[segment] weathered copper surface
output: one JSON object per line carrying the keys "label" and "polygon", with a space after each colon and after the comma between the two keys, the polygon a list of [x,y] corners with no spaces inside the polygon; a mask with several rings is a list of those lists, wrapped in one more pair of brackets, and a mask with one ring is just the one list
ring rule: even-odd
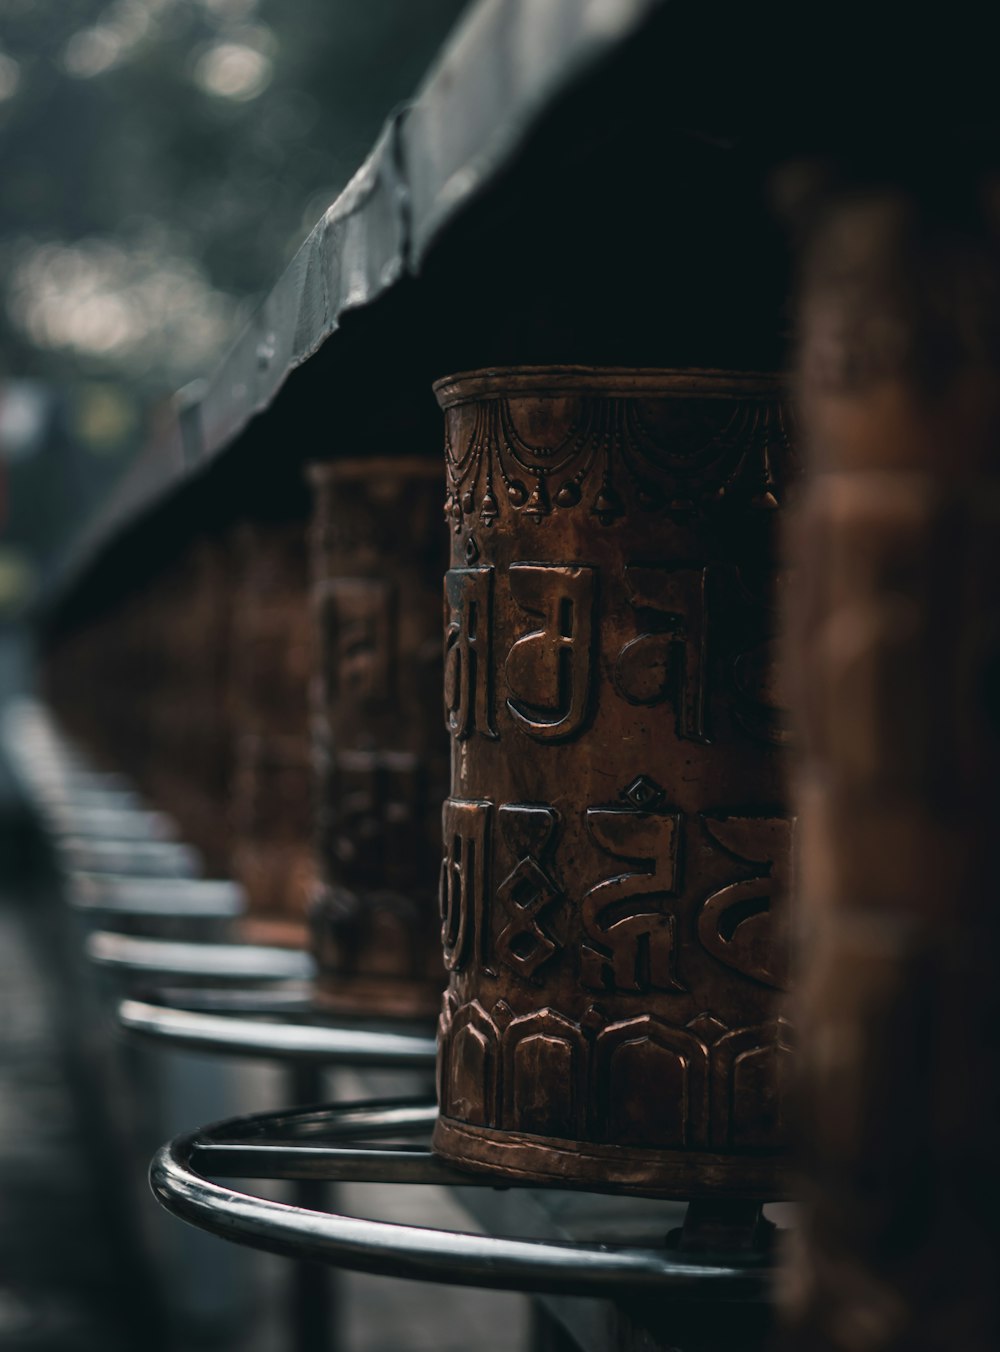
{"label": "weathered copper surface", "polygon": [[248,916],[242,927],[248,939],[304,946],[307,940],[306,915],[315,880],[308,691],[312,673],[313,637],[309,602],[306,525],[303,520],[245,522],[238,530],[234,549],[238,578],[233,613],[231,712],[234,769],[231,783],[232,869],[248,895]]}
{"label": "weathered copper surface", "polygon": [[778,999],[785,980],[785,904],[793,826],[784,803],[784,725],[774,669],[775,524],[793,463],[777,382],[766,376],[727,373],[536,368],[478,372],[441,381],[434,388],[445,412],[451,566],[445,582],[445,707],[452,740],[452,789],[443,811],[442,936],[450,980],[440,1023],[438,1150],[456,1162],[510,1174],[672,1194],[777,1195],[783,1185],[784,1115],[780,1071],[790,1042]]}
{"label": "weathered copper surface", "polygon": [[958,1347],[982,1352],[1000,1345],[997,1130],[1000,1113],[1000,992],[994,968],[1000,933],[995,879],[1000,750],[1000,341],[995,321],[1000,265],[995,181],[987,193],[949,178],[924,197],[901,190],[843,200],[833,205],[808,257],[803,309],[802,400],[810,473],[792,539],[796,576],[788,655],[804,754],[796,793],[801,812],[801,980],[794,1003],[803,1061],[801,1224],[784,1295],[793,1346],[807,1352],[939,1352]]}
{"label": "weathered copper surface", "polygon": [[440,857],[440,804],[447,791],[448,739],[436,715],[441,692],[440,587],[446,559],[440,528],[440,468],[435,462],[403,458],[349,461],[315,467],[314,602],[320,645],[314,717],[315,753],[319,777],[319,846],[324,878],[312,911],[313,946],[321,968],[321,998],[339,1008],[403,1014],[434,1013],[444,984],[436,911],[436,888]]}

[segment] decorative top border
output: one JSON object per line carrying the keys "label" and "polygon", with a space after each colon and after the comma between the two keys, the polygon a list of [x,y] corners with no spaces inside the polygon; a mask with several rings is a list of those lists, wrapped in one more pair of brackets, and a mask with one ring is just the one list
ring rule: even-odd
{"label": "decorative top border", "polygon": [[[739,495],[752,507],[772,511],[780,505],[793,456],[783,396],[786,385],[777,375],[744,372],[563,367],[496,368],[452,377],[434,386],[438,400],[445,412],[446,516],[457,534],[475,518],[486,528],[498,517],[503,494],[513,511],[540,519],[582,503],[605,526],[626,514],[631,500],[640,510],[688,513]],[[520,433],[512,408],[525,399],[566,398],[571,410],[565,426],[551,432],[551,444],[533,445]],[[715,425],[695,430],[679,440],[649,424],[651,409],[671,410],[687,402],[716,407]]]}
{"label": "decorative top border", "polygon": [[468,402],[508,397],[514,393],[556,397],[568,394],[583,394],[593,397],[687,397],[770,401],[788,394],[788,379],[783,373],[687,368],[625,368],[567,365],[563,366],[532,366],[492,367],[449,375],[436,381],[432,387],[439,405],[443,411]]}

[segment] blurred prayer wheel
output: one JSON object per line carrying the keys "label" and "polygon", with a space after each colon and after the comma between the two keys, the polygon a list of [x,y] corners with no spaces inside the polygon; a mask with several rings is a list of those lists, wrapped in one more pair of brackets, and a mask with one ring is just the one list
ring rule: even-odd
{"label": "blurred prayer wheel", "polygon": [[131,585],[105,609],[75,624],[46,646],[44,675],[46,691],[62,724],[105,769],[124,770],[150,799],[177,821],[182,835],[197,847],[208,872],[218,874],[228,869],[228,829],[226,798],[230,766],[229,730],[224,703],[228,670],[228,617],[232,602],[231,563],[225,543],[202,535],[186,540],[154,576],[131,578]]}
{"label": "blurred prayer wheel", "polygon": [[780,1071],[790,1044],[778,997],[785,980],[785,907],[793,826],[784,804],[785,732],[774,670],[775,527],[792,460],[778,382],[770,376],[718,372],[525,368],[462,374],[434,386],[445,415],[451,567],[445,582],[446,718],[452,739],[452,788],[444,808],[441,889],[444,952],[450,980],[440,1021],[438,1151],[456,1163],[520,1177],[683,1196],[775,1197],[784,1191],[784,1115]]}
{"label": "blurred prayer wheel", "polygon": [[238,577],[234,608],[231,698],[234,756],[231,796],[233,873],[248,895],[248,913],[242,928],[248,940],[304,946],[307,941],[307,911],[315,879],[312,821],[312,774],[309,741],[309,698],[313,645],[308,590],[306,522],[256,521],[239,527],[235,549]]}
{"label": "blurred prayer wheel", "polygon": [[338,1010],[411,1016],[436,1012],[444,983],[435,905],[440,853],[440,804],[447,791],[448,742],[434,711],[439,706],[441,685],[440,586],[446,558],[440,531],[440,468],[434,461],[402,458],[343,461],[311,469],[316,498],[313,534],[314,617],[318,627],[318,677],[314,692],[314,751],[319,781],[318,836],[322,880],[311,914],[314,950],[320,967],[319,998]]}
{"label": "blurred prayer wheel", "polygon": [[[144,595],[143,640],[147,646],[147,680],[135,694],[139,696],[133,746],[123,746],[120,766],[135,775],[140,787],[178,822],[182,836],[197,847],[210,874],[223,877],[228,869],[229,833],[227,794],[232,761],[226,695],[229,676],[229,616],[233,603],[232,558],[226,541],[205,536],[196,538],[153,580]],[[130,698],[117,683],[110,686],[110,696],[129,704]]]}
{"label": "blurred prayer wheel", "polygon": [[149,724],[149,698],[157,673],[152,649],[148,597],[132,589],[113,606],[45,637],[40,674],[45,694],[63,730],[104,768],[128,766],[132,774],[145,780],[152,751]]}
{"label": "blurred prayer wheel", "polygon": [[996,1055],[1000,1000],[994,964],[999,940],[993,807],[1000,796],[1000,353],[995,300],[1000,279],[996,177],[926,194],[926,184],[844,194],[829,203],[807,252],[802,301],[802,406],[809,471],[791,539],[796,570],[788,639],[803,757],[797,787],[802,823],[802,865],[797,887],[802,971],[794,1002],[802,1036],[800,1224],[783,1285],[790,1346],[813,1352],[942,1352],[955,1346],[985,1352],[1000,1340],[996,1160],[1000,1081]]}

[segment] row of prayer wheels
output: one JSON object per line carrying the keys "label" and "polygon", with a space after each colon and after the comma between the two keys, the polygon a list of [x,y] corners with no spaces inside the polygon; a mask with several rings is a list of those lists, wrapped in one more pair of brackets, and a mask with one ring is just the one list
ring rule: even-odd
{"label": "row of prayer wheels", "polygon": [[784,1299],[804,1348],[877,1351],[997,1346],[995,1135],[997,1096],[993,811],[1000,759],[997,488],[1000,350],[995,315],[1000,263],[994,192],[957,224],[892,191],[835,202],[806,259],[796,418],[776,377],[735,371],[560,368],[489,369],[441,380],[445,468],[424,456],[333,462],[312,470],[312,521],[246,525],[233,538],[201,541],[168,573],[57,651],[51,690],[69,723],[152,788],[214,863],[244,880],[254,922],[313,946],[331,1009],[439,1017],[437,1149],[455,1163],[503,1177],[686,1198],[771,1199],[789,1194],[789,1065],[793,1066],[803,1215]]}
{"label": "row of prayer wheels", "polygon": [[249,895],[247,938],[313,945],[323,1001],[336,1011],[440,1017],[438,1149],[453,1160],[502,1173],[678,1196],[774,1197],[785,1193],[785,1074],[791,1036],[779,1003],[788,964],[785,913],[794,826],[784,801],[788,733],[775,670],[778,524],[795,460],[777,380],[746,373],[535,368],[474,372],[436,385],[445,421],[446,474],[428,457],[342,461],[312,468],[312,520],[253,521],[197,543],[170,569],[76,642],[91,665],[75,661],[74,696],[90,691],[91,735],[173,814],[215,870],[229,868]]}

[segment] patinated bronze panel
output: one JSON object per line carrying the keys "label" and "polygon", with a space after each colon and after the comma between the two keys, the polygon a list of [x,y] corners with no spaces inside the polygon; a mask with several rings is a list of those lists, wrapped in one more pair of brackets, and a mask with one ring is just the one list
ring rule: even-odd
{"label": "patinated bronze panel", "polygon": [[440,381],[435,390],[445,414],[451,565],[444,587],[446,721],[452,740],[452,788],[444,808],[441,895],[444,952],[450,978],[440,1022],[438,1150],[456,1162],[507,1174],[688,1196],[706,1192],[766,1196],[781,1192],[785,1133],[781,1069],[790,1045],[778,998],[786,980],[785,911],[794,826],[784,801],[785,724],[775,666],[775,524],[793,466],[787,422],[774,378],[748,374],[536,368],[478,372]]}
{"label": "patinated bronze panel", "polygon": [[440,804],[447,791],[448,740],[435,715],[441,692],[440,587],[446,556],[440,529],[440,468],[434,461],[397,459],[347,461],[316,467],[310,472],[316,493],[313,542],[314,616],[318,626],[318,675],[314,690],[314,749],[319,777],[319,851],[324,877],[312,911],[313,944],[321,969],[320,994],[332,1007],[392,1014],[434,1013],[444,984],[436,911],[436,887],[440,856]]}

